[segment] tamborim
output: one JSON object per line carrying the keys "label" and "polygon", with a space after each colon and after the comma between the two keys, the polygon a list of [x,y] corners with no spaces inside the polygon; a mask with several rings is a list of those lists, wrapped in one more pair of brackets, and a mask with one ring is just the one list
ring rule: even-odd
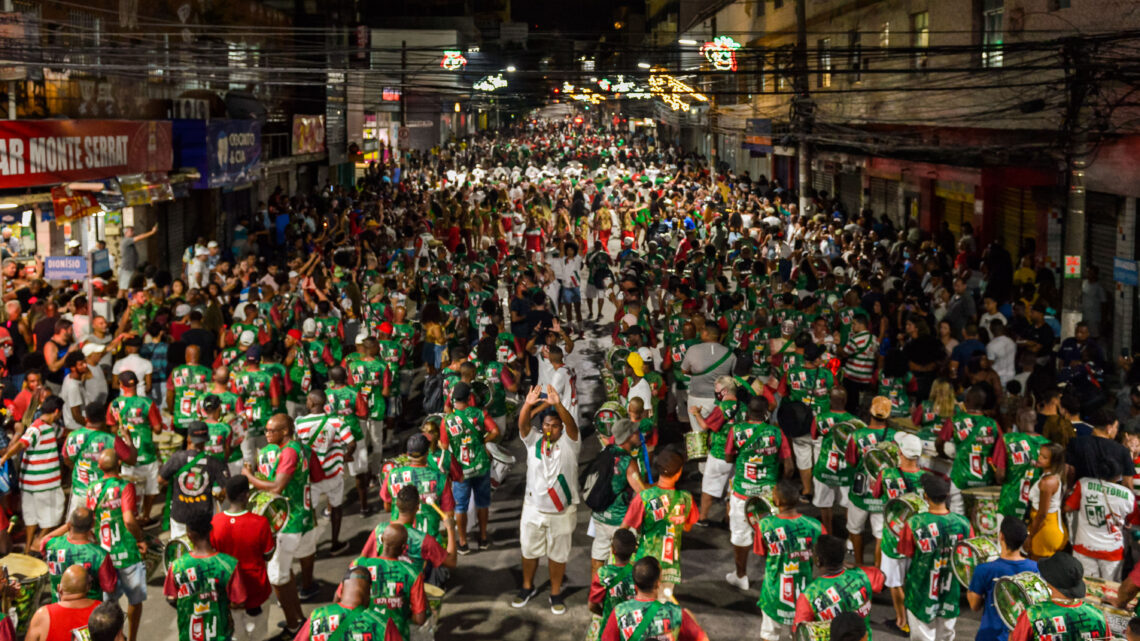
{"label": "tamborim", "polygon": [[756,497],[750,497],[745,504],[745,510],[747,519],[750,525],[755,528],[763,518],[767,517],[775,512],[774,494],[774,486],[765,486],[760,489],[760,496]]}
{"label": "tamborim", "polygon": [[266,517],[269,522],[271,532],[276,535],[287,522],[290,515],[290,507],[287,501],[283,496],[261,491],[252,491],[249,498],[249,508],[251,512]]}
{"label": "tamborim", "polygon": [[685,434],[686,455],[689,460],[697,460],[707,458],[709,451],[708,431],[690,431]]}
{"label": "tamborim", "polygon": [[167,572],[174,561],[186,554],[190,553],[192,549],[192,545],[188,537],[182,536],[170,540],[165,546],[163,557],[164,567]]}
{"label": "tamborim", "polygon": [[615,422],[621,419],[626,418],[627,412],[620,402],[614,401],[607,401],[596,411],[593,424],[600,435],[607,437],[612,436],[612,427]]}
{"label": "tamborim", "polygon": [[1018,574],[997,579],[994,585],[994,605],[1003,623],[1011,630],[1015,627],[1018,617],[1031,605],[1049,600],[1051,595],[1050,587],[1037,573],[1029,572],[1023,572]]}
{"label": "tamborim", "polygon": [[1000,547],[994,540],[987,537],[976,537],[961,541],[956,545],[952,553],[951,567],[955,576],[964,588],[969,588],[971,578],[974,570],[979,564],[995,560],[1000,556]]}
{"label": "tamborim", "polygon": [[907,521],[916,514],[928,512],[928,504],[919,494],[911,492],[902,494],[898,497],[887,502],[884,508],[884,525],[897,537],[901,537]]}
{"label": "tamborim", "polygon": [[814,621],[810,622],[804,622],[797,626],[794,635],[794,641],[829,641],[830,637],[830,621]]}

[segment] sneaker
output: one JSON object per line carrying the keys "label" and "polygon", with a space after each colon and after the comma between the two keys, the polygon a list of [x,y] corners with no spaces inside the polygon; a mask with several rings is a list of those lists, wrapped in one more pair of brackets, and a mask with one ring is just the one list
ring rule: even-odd
{"label": "sneaker", "polygon": [[706,519],[700,519],[695,525],[699,527],[709,527],[712,523],[710,520]]}
{"label": "sneaker", "polygon": [[338,544],[334,544],[330,549],[330,555],[335,556],[339,556],[347,552],[350,548],[350,543],[347,541],[343,541]]}
{"label": "sneaker", "polygon": [[469,546],[465,543],[460,543],[457,547],[457,551],[459,555],[468,555],[470,552]]}
{"label": "sneaker", "polygon": [[320,589],[315,582],[314,584],[307,589],[300,589],[298,593],[299,600],[303,602],[312,600],[320,595]]}
{"label": "sneaker", "polygon": [[521,588],[511,603],[511,606],[515,608],[521,608],[527,605],[532,598],[537,594],[537,589],[533,587],[529,589],[525,588]]}
{"label": "sneaker", "polygon": [[299,625],[295,628],[291,629],[286,626],[284,622],[280,622],[279,627],[283,630],[279,634],[270,638],[273,639],[279,639],[283,641],[290,641],[294,639],[304,624]]}
{"label": "sneaker", "polygon": [[556,615],[561,615],[566,612],[566,608],[563,597],[560,593],[559,595],[550,595],[550,600],[551,612]]}
{"label": "sneaker", "polygon": [[491,543],[489,536],[480,539],[478,544],[479,546],[479,550],[482,551],[490,549]]}
{"label": "sneaker", "polygon": [[749,580],[747,576],[742,577],[738,577],[735,571],[730,571],[725,577],[727,582],[731,585],[743,591],[747,591],[749,588]]}

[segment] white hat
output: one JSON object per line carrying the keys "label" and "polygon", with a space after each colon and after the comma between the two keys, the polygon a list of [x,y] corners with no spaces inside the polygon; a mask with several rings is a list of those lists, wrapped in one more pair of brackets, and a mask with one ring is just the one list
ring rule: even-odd
{"label": "white hat", "polygon": [[308,336],[312,336],[316,334],[317,324],[314,318],[308,318],[303,321],[302,327],[302,331],[303,335]]}
{"label": "white hat", "polygon": [[653,352],[647,347],[641,347],[637,350],[642,359],[646,362],[650,362],[654,361]]}
{"label": "white hat", "polygon": [[921,456],[923,449],[923,444],[920,438],[913,434],[906,432],[896,432],[894,439],[899,447],[900,453],[907,458],[912,460],[917,459]]}
{"label": "white hat", "polygon": [[83,345],[82,349],[82,353],[85,357],[91,355],[95,353],[100,353],[106,351],[104,345],[99,344],[92,342],[88,342]]}
{"label": "white hat", "polygon": [[218,248],[219,246],[218,242],[212,240],[208,242],[207,247],[210,248]]}
{"label": "white hat", "polygon": [[249,330],[244,330],[241,334],[239,338],[239,346],[249,347],[255,342],[256,336],[253,331]]}
{"label": "white hat", "polygon": [[195,251],[195,257],[206,257],[210,254],[207,249],[202,247],[198,247]]}
{"label": "white hat", "polygon": [[181,303],[175,307],[174,311],[174,315],[178,318],[184,317],[190,314],[192,310],[191,306],[185,303]]}
{"label": "white hat", "polygon": [[627,247],[632,246],[633,242],[633,238],[625,237],[627,238],[623,238],[622,242],[623,246]]}
{"label": "white hat", "polygon": [[299,277],[299,276],[298,272],[294,271],[290,271],[288,274],[288,278],[290,279],[294,279]]}
{"label": "white hat", "polygon": [[355,339],[355,345],[363,345],[364,341],[368,338],[368,334],[365,332],[357,332]]}
{"label": "white hat", "polygon": [[76,248],[80,246],[80,242],[77,240],[72,240],[68,241],[67,246],[69,248]]}

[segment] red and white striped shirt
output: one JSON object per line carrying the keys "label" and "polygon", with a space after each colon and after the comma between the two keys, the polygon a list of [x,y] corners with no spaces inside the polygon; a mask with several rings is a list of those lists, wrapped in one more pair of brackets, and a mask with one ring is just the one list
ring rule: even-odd
{"label": "red and white striped shirt", "polygon": [[19,439],[26,447],[23,457],[20,481],[22,491],[35,492],[54,490],[61,487],[61,471],[55,426],[38,419],[31,424]]}

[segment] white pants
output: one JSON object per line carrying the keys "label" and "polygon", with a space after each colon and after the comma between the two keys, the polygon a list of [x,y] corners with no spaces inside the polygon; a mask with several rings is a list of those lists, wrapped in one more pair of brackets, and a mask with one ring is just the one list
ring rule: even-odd
{"label": "white pants", "polygon": [[863,534],[866,523],[870,519],[872,534],[876,539],[881,539],[882,535],[883,519],[882,513],[869,513],[854,505],[849,502],[847,509],[847,519],[846,524],[848,533],[856,535]]}
{"label": "white pants", "polygon": [[61,487],[44,491],[29,491],[25,490],[21,492],[21,513],[26,526],[38,526],[42,528],[54,528],[63,522],[65,499]]}
{"label": "white pants", "polygon": [[261,641],[266,638],[267,632],[268,613],[269,601],[262,604],[260,614],[253,616],[249,614],[243,609],[231,609],[234,627],[234,641]]}
{"label": "white pants", "polygon": [[1118,576],[1123,560],[1109,561],[1098,559],[1076,552],[1072,555],[1080,562],[1084,569],[1084,576],[1089,577],[1098,578],[1110,581],[1119,581]]}
{"label": "white pants", "polygon": [[910,559],[905,557],[897,559],[893,558],[886,554],[882,554],[880,567],[885,577],[885,587],[890,588],[903,587],[906,573],[909,567]]}
{"label": "white pants", "polygon": [[964,501],[961,489],[952,483],[951,482],[948,498],[947,507],[951,513],[966,515],[964,507]]}
{"label": "white pants", "polygon": [[735,547],[749,547],[753,545],[754,537],[754,531],[748,520],[746,510],[746,502],[734,493],[729,496],[728,510],[730,535],[730,542]]}
{"label": "white pants", "polygon": [[287,585],[292,579],[292,565],[295,560],[311,557],[315,554],[318,531],[314,529],[303,533],[285,533],[279,532],[276,536],[276,547],[273,555],[267,565],[267,573],[270,584],[274,586]]}
{"label": "white pants", "polygon": [[604,562],[608,561],[611,552],[613,535],[620,527],[620,525],[609,525],[598,522],[596,519],[591,519],[591,523],[593,532],[593,542],[591,548],[591,559]]}
{"label": "white pants", "polygon": [[929,623],[920,622],[908,609],[907,616],[911,641],[954,641],[956,634],[955,629],[957,618],[950,619],[938,618]]}
{"label": "white pants", "polygon": [[786,641],[792,638],[791,630],[791,626],[782,624],[777,622],[765,613],[762,613],[762,622],[760,632],[760,637],[762,641]]}
{"label": "white pants", "polygon": [[341,472],[330,478],[327,478],[321,481],[311,483],[311,498],[314,509],[318,507],[322,496],[327,497],[329,508],[335,508],[339,507],[343,504],[345,491],[344,488],[345,474]]}

